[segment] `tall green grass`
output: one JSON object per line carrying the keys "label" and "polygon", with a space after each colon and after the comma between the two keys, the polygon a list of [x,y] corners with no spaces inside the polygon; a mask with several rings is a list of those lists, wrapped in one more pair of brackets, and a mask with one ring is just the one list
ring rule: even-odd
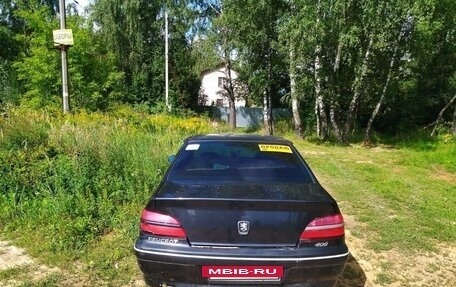
{"label": "tall green grass", "polygon": [[[88,282],[108,281],[112,286],[122,285],[140,274],[131,248],[138,232],[138,220],[141,209],[155,189],[168,166],[167,155],[175,152],[186,136],[202,133],[227,132],[228,128],[223,125],[213,125],[207,118],[183,117],[160,114],[153,115],[126,107],[119,107],[108,114],[79,112],[68,115],[50,111],[38,111],[16,108],[5,111],[0,118],[0,225],[3,239],[11,239],[15,244],[27,247],[27,252],[46,263],[73,268],[67,262],[80,261]],[[385,146],[366,148],[360,145],[345,147],[324,143],[310,143],[292,136],[292,126],[285,122],[277,123],[277,131],[293,141],[316,173],[321,182],[336,198],[345,214],[352,215],[361,223],[351,230],[354,235],[364,238],[374,249],[433,250],[443,243],[450,244],[456,242],[455,228],[456,204],[456,143],[454,137],[443,135],[436,139],[422,138],[392,142]]]}
{"label": "tall green grass", "polygon": [[104,261],[94,260],[100,264],[131,255],[131,244],[137,233],[137,225],[139,212],[158,184],[167,167],[167,155],[175,152],[184,138],[192,134],[214,132],[208,120],[203,118],[184,118],[168,115],[152,115],[136,112],[128,108],[123,107],[110,114],[80,112],[71,115],[63,116],[57,113],[15,109],[8,110],[0,120],[0,227],[4,230],[3,235],[12,238],[17,242],[32,247],[30,252],[47,253],[50,260],[62,261],[83,258],[105,238],[127,244],[123,250],[114,250]]}

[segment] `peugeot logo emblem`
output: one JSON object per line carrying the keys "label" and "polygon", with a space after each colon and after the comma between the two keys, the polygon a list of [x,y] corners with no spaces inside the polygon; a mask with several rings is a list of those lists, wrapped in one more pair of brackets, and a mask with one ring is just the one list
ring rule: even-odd
{"label": "peugeot logo emblem", "polygon": [[248,221],[238,221],[238,233],[241,235],[248,235],[250,228],[250,222]]}

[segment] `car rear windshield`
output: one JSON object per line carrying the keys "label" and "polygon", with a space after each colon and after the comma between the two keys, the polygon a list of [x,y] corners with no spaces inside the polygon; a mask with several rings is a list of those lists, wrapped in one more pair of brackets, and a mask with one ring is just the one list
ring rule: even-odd
{"label": "car rear windshield", "polygon": [[202,142],[198,143],[189,143],[185,145],[175,160],[174,166],[170,172],[169,177],[170,181],[190,181],[195,182],[204,181],[254,182],[271,183],[288,183],[292,182],[301,183],[305,183],[312,182],[312,178],[305,164],[290,146],[283,144],[278,144],[247,142]]}

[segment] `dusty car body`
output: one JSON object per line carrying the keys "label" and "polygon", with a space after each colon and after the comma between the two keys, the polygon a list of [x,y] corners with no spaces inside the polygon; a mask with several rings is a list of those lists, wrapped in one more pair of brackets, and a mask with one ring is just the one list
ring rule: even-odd
{"label": "dusty car body", "polygon": [[250,135],[201,135],[187,138],[171,163],[162,181],[142,212],[139,236],[134,247],[138,263],[146,282],[152,286],[243,286],[247,285],[266,286],[334,286],[343,269],[349,254],[344,238],[344,221],[336,202],[319,183],[302,157],[290,141],[278,137]]}

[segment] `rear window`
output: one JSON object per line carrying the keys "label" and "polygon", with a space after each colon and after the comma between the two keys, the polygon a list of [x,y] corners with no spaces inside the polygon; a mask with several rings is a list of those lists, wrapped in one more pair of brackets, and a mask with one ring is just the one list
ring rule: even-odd
{"label": "rear window", "polygon": [[295,152],[290,146],[282,144],[267,144],[248,142],[202,142],[187,144],[175,160],[175,164],[169,175],[170,181],[190,181],[194,182],[205,181],[256,182],[287,183],[289,182],[304,183],[311,182],[311,177],[306,166],[295,153]]}

